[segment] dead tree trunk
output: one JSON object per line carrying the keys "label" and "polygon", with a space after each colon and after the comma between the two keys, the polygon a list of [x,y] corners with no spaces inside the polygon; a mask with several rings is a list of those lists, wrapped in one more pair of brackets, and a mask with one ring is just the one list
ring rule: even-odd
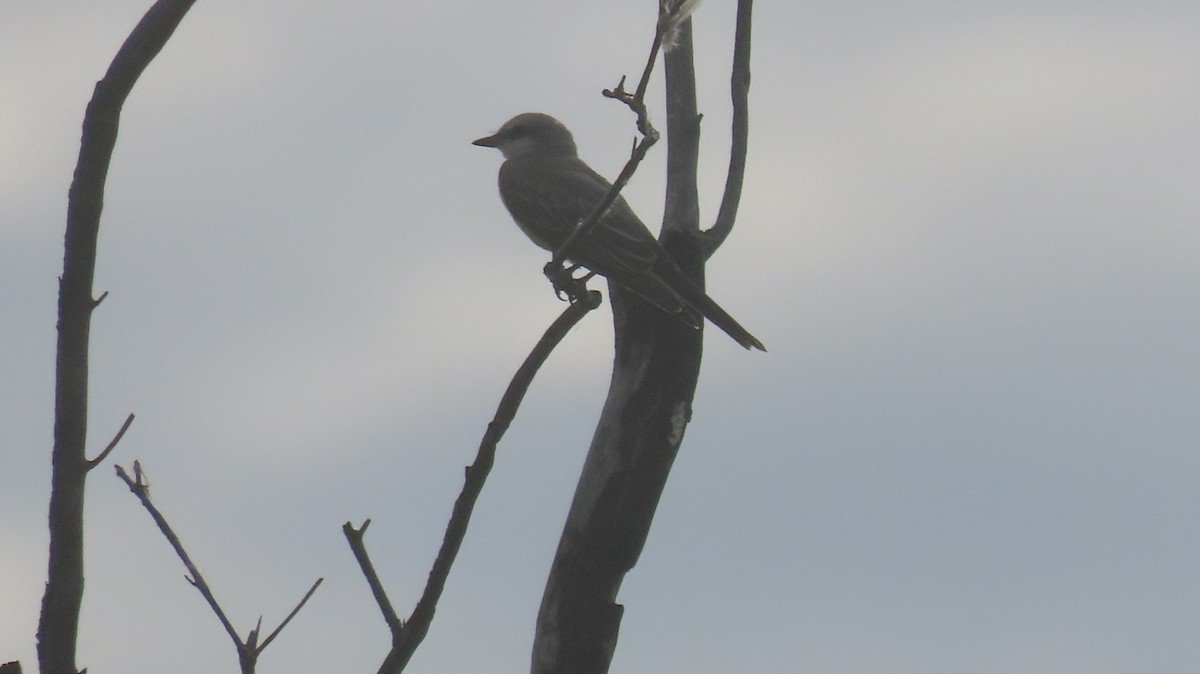
{"label": "dead tree trunk", "polygon": [[[540,607],[532,659],[533,674],[600,674],[607,672],[616,645],[623,607],[615,601],[621,582],[642,552],[658,502],[689,421],[702,355],[702,335],[616,286],[609,284],[615,324],[615,358],[610,388],[572,503]],[[699,143],[699,118],[697,114],[690,20],[683,26],[679,45],[664,54],[667,95],[668,170],[666,204],[661,241],[683,270],[702,285],[705,261],[717,244],[700,231],[696,181]],[[750,0],[739,3],[739,36],[744,42],[746,76],[743,83],[748,84]],[[738,195],[730,199],[727,190],[728,214],[731,225]],[[736,174],[736,193],[740,193],[741,171],[730,171],[731,181]],[[744,121],[744,97],[734,117]],[[739,78],[735,72],[735,108]]]}

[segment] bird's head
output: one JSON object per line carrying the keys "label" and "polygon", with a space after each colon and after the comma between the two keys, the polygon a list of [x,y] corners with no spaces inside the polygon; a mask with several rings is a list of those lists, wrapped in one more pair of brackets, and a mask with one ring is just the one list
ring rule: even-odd
{"label": "bird's head", "polygon": [[575,156],[577,152],[571,132],[561,123],[551,116],[541,113],[523,113],[507,121],[495,134],[473,141],[473,145],[498,148],[506,159],[528,156],[549,156],[564,155]]}

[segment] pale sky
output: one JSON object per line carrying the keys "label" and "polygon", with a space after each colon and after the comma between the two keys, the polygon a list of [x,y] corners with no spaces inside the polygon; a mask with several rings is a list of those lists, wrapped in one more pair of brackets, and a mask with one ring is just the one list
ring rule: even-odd
{"label": "pale sky", "polygon": [[[1200,197],[1200,6],[1193,2],[1055,2],[1032,3],[757,3],[747,186],[737,229],[708,269],[709,292],[770,348],[751,354],[710,328],[694,415],[643,556],[620,590],[626,608],[613,673],[786,672],[924,674],[1194,673],[1200,653]],[[78,663],[96,674],[237,671],[233,648],[159,531],[111,469],[140,459],[163,509],[243,635],[260,615],[273,627],[319,575],[326,583],[261,660],[259,672],[374,671],[388,649],[387,631],[339,528],[373,518],[367,542],[398,611],[406,615],[421,590],[463,472],[511,374],[561,307],[539,271],[547,258],[513,226],[495,193],[500,154],[469,145],[520,111],[548,111],[574,129],[583,157],[608,177],[618,173],[634,135],[632,114],[598,92],[640,72],[652,32],[655,2],[351,3],[209,0],[198,3],[128,99],[108,183],[95,288],[110,295],[93,317],[90,454],[100,451],[130,411],[138,417],[118,449],[87,483],[87,580]],[[37,615],[45,577],[56,301],[67,193],[90,90],[151,0],[7,0],[0,15],[0,657],[34,669]],[[540,594],[605,390],[611,361],[611,316],[605,307],[574,331],[540,374],[501,449],[429,635],[408,672],[526,672]],[[702,219],[714,217],[728,155],[728,66],[734,3],[708,0],[695,15],[703,133]],[[656,147],[625,193],[648,224],[660,219],[664,146]],[[663,128],[660,80],[648,101]]]}

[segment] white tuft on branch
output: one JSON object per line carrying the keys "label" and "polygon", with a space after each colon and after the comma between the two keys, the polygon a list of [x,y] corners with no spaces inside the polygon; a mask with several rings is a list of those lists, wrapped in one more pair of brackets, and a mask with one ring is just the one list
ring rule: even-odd
{"label": "white tuft on branch", "polygon": [[680,26],[689,18],[699,4],[700,0],[660,0],[659,29],[661,36],[662,48],[667,51],[673,49],[678,43]]}

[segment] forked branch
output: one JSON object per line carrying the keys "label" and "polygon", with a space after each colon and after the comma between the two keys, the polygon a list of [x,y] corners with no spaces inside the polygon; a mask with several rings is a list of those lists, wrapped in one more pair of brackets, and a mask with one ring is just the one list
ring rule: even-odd
{"label": "forked branch", "polygon": [[152,502],[149,495],[149,484],[139,462],[133,463],[134,477],[130,476],[120,465],[116,466],[116,474],[142,503],[178,555],[190,574],[184,578],[200,592],[235,645],[242,674],[252,674],[255,670],[258,657],[306,603],[323,581],[319,577],[297,605],[271,634],[260,643],[261,619],[245,640],[241,638],[214,596],[210,587],[183,547],[181,542],[163,515]]}

